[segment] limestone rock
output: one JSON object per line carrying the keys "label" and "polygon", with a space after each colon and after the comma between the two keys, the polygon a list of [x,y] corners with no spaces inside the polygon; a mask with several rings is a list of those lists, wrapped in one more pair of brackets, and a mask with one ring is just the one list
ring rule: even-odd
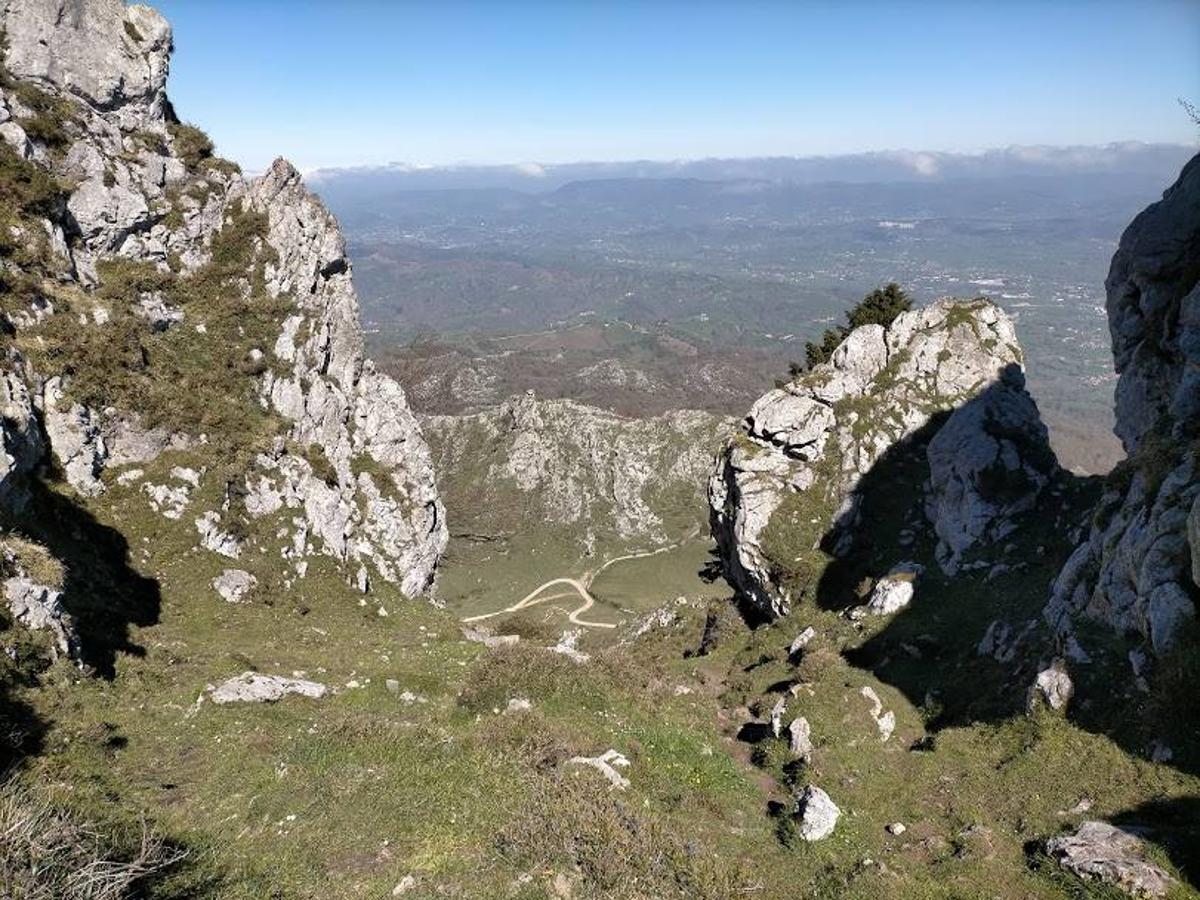
{"label": "limestone rock", "polygon": [[258,583],[256,578],[246,571],[237,569],[227,569],[213,580],[212,586],[225,601],[232,603],[240,602]]}
{"label": "limestone rock", "polygon": [[[430,589],[448,534],[427,447],[401,387],[364,359],[357,301],[340,227],[291,166],[280,159],[261,177],[249,181],[229,166],[183,157],[188,132],[179,130],[165,93],[172,38],[167,22],[150,8],[111,0],[11,0],[1,5],[6,42],[5,63],[15,83],[0,84],[0,128],[23,156],[72,188],[45,224],[49,247],[61,258],[64,289],[80,295],[99,283],[104,262],[115,257],[151,266],[166,277],[181,277],[210,260],[215,236],[238,209],[265,217],[265,244],[274,258],[264,271],[265,291],[289,307],[273,343],[251,350],[246,378],[258,386],[261,402],[286,421],[278,437],[305,465],[277,466],[291,481],[251,472],[260,493],[295,511],[288,533],[279,537],[301,573],[308,553],[329,553],[350,570],[363,569],[414,596]],[[46,440],[70,483],[86,496],[101,493],[105,466],[149,462],[165,449],[203,446],[205,435],[171,435],[139,428],[141,409],[89,409],[70,400],[70,385],[61,371],[30,373],[8,360],[0,372],[19,374],[22,386],[11,380],[9,395],[37,384]],[[41,139],[25,133],[13,119],[29,113],[21,100],[24,86],[37,87],[65,105],[71,114],[62,117],[63,145],[52,153]],[[128,298],[130,309],[157,331],[179,326],[184,313],[168,305],[165,295],[149,289]],[[204,546],[233,556],[240,508],[224,504],[225,527],[215,531],[208,516],[200,527]],[[80,318],[78,328],[113,328],[108,306],[97,301]],[[160,509],[183,515],[182,485],[168,485],[171,495],[153,499]],[[17,318],[33,323],[59,313],[46,301]],[[331,472],[314,473],[312,462],[324,458]]]}
{"label": "limestone rock", "polygon": [[710,524],[720,551],[727,581],[742,595],[773,616],[786,613],[793,602],[772,579],[776,567],[763,549],[763,536],[773,516],[788,496],[798,492],[813,497],[814,506],[838,509],[821,540],[837,554],[848,552],[854,542],[861,497],[855,492],[863,478],[888,450],[911,439],[937,416],[991,390],[1021,362],[1012,321],[990,302],[940,300],[925,308],[901,314],[887,329],[874,324],[853,330],[827,362],[756,401],[737,436],[725,443],[709,481]]}
{"label": "limestone rock", "polygon": [[195,526],[200,536],[200,545],[206,549],[226,557],[235,559],[241,555],[241,541],[235,536],[221,529],[219,514],[213,511],[209,511],[195,520]]}
{"label": "limestone rock", "polygon": [[894,567],[874,585],[871,595],[865,608],[867,612],[873,615],[892,615],[908,606],[914,597],[916,582],[922,570],[921,565],[910,562],[903,562]]}
{"label": "limestone rock", "polygon": [[719,417],[699,411],[676,411],[652,418],[634,419],[569,400],[539,400],[531,392],[469,416],[425,416],[421,423],[433,448],[440,485],[460,517],[468,518],[471,531],[487,535],[512,529],[509,519],[515,507],[550,524],[581,526],[583,544],[600,537],[659,542],[668,542],[665,515],[679,508],[700,506],[704,481],[727,422]]}
{"label": "limestone rock", "polygon": [[9,364],[12,368],[0,368],[0,508],[14,516],[23,512],[29,499],[26,479],[33,472],[44,453],[45,441],[35,413],[33,399],[19,370],[20,360],[12,360]]}
{"label": "limestone rock", "polygon": [[1027,701],[1027,708],[1031,712],[1043,703],[1056,712],[1063,710],[1070,701],[1074,691],[1074,686],[1062,660],[1056,660],[1052,665],[1039,671],[1029,690]]}
{"label": "limestone rock", "polygon": [[1163,869],[1149,859],[1145,843],[1136,832],[1099,821],[1084,821],[1074,834],[1050,839],[1046,843],[1046,852],[1064,868],[1082,878],[1098,880],[1117,887],[1135,896],[1144,897],[1162,897],[1176,884]]}
{"label": "limestone rock", "polygon": [[841,812],[826,792],[815,785],[808,785],[798,797],[798,807],[796,815],[799,821],[800,836],[807,842],[821,841],[827,838],[833,833]]}
{"label": "limestone rock", "polygon": [[327,691],[326,685],[307,680],[274,675],[266,675],[248,671],[225,682],[209,691],[212,701],[220,705],[238,702],[275,702],[290,694],[295,694],[315,699],[323,697]]}
{"label": "limestone rock", "polygon": [[963,552],[977,545],[1002,541],[1015,526],[1012,517],[1034,509],[1043,490],[1059,468],[1035,403],[1024,388],[1024,375],[1016,364],[1006,367],[998,381],[971,400],[955,410],[929,443],[927,453],[930,475],[925,511],[939,538],[937,560],[947,575],[956,573]]}
{"label": "limestone rock", "polygon": [[120,115],[131,108],[130,121],[135,122],[147,115],[163,119],[167,105],[165,90],[172,39],[171,28],[158,12],[143,4],[126,7],[122,0],[9,0],[4,10],[3,25],[7,39],[6,66],[16,77],[46,86],[51,86],[78,97],[96,109]]}
{"label": "limestone rock", "polygon": [[1195,590],[1197,570],[1195,510],[1200,498],[1200,452],[1195,439],[1200,430],[1200,267],[1200,158],[1194,156],[1162,199],[1139,214],[1123,233],[1106,282],[1107,305],[1115,368],[1119,375],[1116,393],[1116,431],[1130,456],[1109,479],[1086,538],[1062,568],[1045,611],[1046,619],[1062,632],[1069,631],[1073,617],[1082,614],[1147,639],[1158,653],[1172,645],[1180,623],[1196,614],[1190,595]]}
{"label": "limestone rock", "polygon": [[516,645],[520,640],[519,635],[496,635],[486,630],[464,626],[461,630],[464,637],[469,641],[480,643],[489,649],[498,649]]}
{"label": "limestone rock", "polygon": [[814,747],[811,737],[811,727],[807,719],[801,716],[794,719],[788,728],[789,736],[789,748],[792,754],[806,762],[811,762]]}
{"label": "limestone rock", "polygon": [[[262,390],[275,410],[292,422],[291,437],[300,444],[318,446],[337,474],[337,483],[323,491],[312,477],[306,478],[304,512],[314,530],[323,537],[325,552],[347,561],[369,559],[384,580],[395,582],[411,597],[423,592],[432,584],[436,565],[448,538],[443,507],[435,485],[428,447],[399,385],[364,360],[358,312],[344,240],[334,218],[303,185],[299,173],[283,160],[277,160],[263,177],[250,186],[247,200],[268,216],[268,241],[280,259],[267,273],[267,289],[273,296],[291,292],[303,299],[303,314],[287,319],[273,353],[292,370],[285,378],[268,376]],[[355,477],[352,463],[361,457],[387,471],[387,480],[381,484],[367,472]]]}
{"label": "limestone rock", "polygon": [[794,657],[803,651],[816,635],[816,631],[813,627],[808,626],[798,635],[788,647],[789,658]]}
{"label": "limestone rock", "polygon": [[566,761],[568,765],[580,765],[593,768],[600,772],[610,783],[614,788],[621,789],[629,788],[630,782],[618,771],[618,768],[626,768],[630,765],[629,761],[624,755],[613,749],[609,749],[599,756],[591,757],[575,756]]}
{"label": "limestone rock", "polygon": [[55,377],[48,380],[43,388],[42,410],[45,432],[49,443],[69,483],[83,495],[94,496],[104,492],[104,486],[99,479],[107,456],[107,448],[96,417],[92,410],[78,403],[67,400],[60,379]]}
{"label": "limestone rock", "polygon": [[52,639],[52,652],[74,659],[79,658],[80,642],[74,618],[67,612],[62,600],[62,591],[59,586],[38,583],[26,571],[18,557],[7,548],[2,553],[2,567],[6,574],[3,580],[4,597],[10,614],[14,621],[29,629],[49,632]]}

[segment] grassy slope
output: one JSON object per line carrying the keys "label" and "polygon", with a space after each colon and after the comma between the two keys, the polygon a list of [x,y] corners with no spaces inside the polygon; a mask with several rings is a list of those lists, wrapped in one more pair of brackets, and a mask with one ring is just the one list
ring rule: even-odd
{"label": "grassy slope", "polygon": [[[927,578],[910,612],[860,629],[833,611],[806,604],[784,622],[751,632],[720,603],[718,642],[710,654],[691,658],[704,626],[704,601],[675,608],[680,621],[628,645],[599,650],[583,667],[535,648],[541,631],[528,624],[522,647],[498,654],[462,640],[452,615],[379,590],[365,607],[329,562],[318,559],[290,593],[277,586],[286,571],[274,552],[251,552],[236,564],[258,574],[261,587],[248,603],[227,605],[208,585],[229,561],[195,550],[190,516],[171,523],[152,514],[137,489],[114,487],[94,508],[99,519],[133,534],[131,565],[160,584],[163,598],[157,624],[130,627],[132,652],[118,654],[115,680],[81,679],[62,667],[25,697],[51,724],[43,754],[26,767],[56,785],[55,794],[94,820],[129,825],[131,810],[145,810],[154,825],[190,849],[190,861],[154,889],[159,896],[385,897],[406,874],[417,875],[417,897],[542,897],[559,874],[573,882],[575,897],[892,897],[1102,897],[1027,861],[1025,846],[1084,817],[1067,812],[1085,795],[1095,817],[1120,814],[1153,800],[1176,815],[1200,789],[1200,780],[1127,751],[1135,737],[1097,722],[1016,713],[1027,677],[973,655],[978,636],[1000,607],[1010,614],[1033,612],[1042,597],[1025,591],[1055,565],[1050,559],[1006,581],[958,580],[954,604]],[[336,689],[321,702],[290,697],[277,705],[224,707],[196,702],[205,686],[248,669],[313,677]],[[736,737],[754,710],[760,720],[785,686],[802,682],[788,712],[809,717],[818,749],[811,768],[797,768],[774,738],[753,745]],[[626,605],[659,603],[697,560],[689,549],[657,571],[654,558],[612,568],[597,580],[597,591]],[[827,789],[845,813],[833,838],[816,846],[800,843],[771,805],[808,780]],[[629,791],[613,792],[596,774],[562,764],[570,755],[599,753],[612,747],[631,758]],[[899,719],[896,735],[883,745],[859,689],[870,685]],[[810,622],[822,635],[798,666],[787,661],[785,647]],[[578,565],[567,549],[541,546],[548,572]],[[513,696],[533,701],[528,714],[498,715]],[[476,574],[475,564],[452,560],[446,581]],[[425,699],[408,704],[386,686],[387,678]],[[909,826],[900,838],[884,832],[892,820]],[[509,566],[533,559],[514,546]],[[925,658],[914,661],[902,645],[917,646]]]}

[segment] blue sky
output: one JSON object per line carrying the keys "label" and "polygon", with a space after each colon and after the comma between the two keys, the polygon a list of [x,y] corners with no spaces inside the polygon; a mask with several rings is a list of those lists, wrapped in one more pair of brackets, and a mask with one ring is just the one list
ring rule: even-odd
{"label": "blue sky", "polygon": [[650,2],[381,2],[282,0],[160,0],[155,5],[174,23],[176,44],[169,91],[181,116],[204,126],[224,153],[254,171],[283,154],[302,168],[401,161],[420,164],[541,162],[828,154],[890,149],[969,151],[1012,144],[1089,144],[1125,140],[1195,143],[1198,132],[1175,102],[1182,94],[1200,103],[1200,2],[1166,0],[1007,2]]}

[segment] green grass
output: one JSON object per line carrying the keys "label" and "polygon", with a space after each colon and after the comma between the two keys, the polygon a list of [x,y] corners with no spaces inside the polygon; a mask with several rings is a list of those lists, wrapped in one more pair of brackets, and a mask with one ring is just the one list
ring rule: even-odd
{"label": "green grass", "polygon": [[[18,342],[40,373],[64,373],[67,397],[96,409],[110,407],[137,414],[145,425],[195,435],[206,434],[219,454],[252,452],[279,428],[257,400],[257,386],[262,364],[251,359],[252,351],[270,352],[281,319],[292,306],[289,297],[271,298],[263,286],[263,268],[273,255],[264,242],[266,217],[238,207],[212,240],[211,261],[186,276],[159,272],[152,265],[121,260],[108,261],[99,265],[100,287],[92,294],[60,291],[58,314],[19,334]],[[134,311],[139,294],[161,293],[168,302],[185,310],[186,322],[160,333]],[[106,307],[110,320],[102,327],[80,328],[72,312],[89,312],[96,304]]]}

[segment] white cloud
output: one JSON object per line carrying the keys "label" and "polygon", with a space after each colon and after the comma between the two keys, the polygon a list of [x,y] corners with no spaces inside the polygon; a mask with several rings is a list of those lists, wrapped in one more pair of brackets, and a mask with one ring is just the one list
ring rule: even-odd
{"label": "white cloud", "polygon": [[513,166],[515,170],[527,176],[537,178],[542,178],[546,177],[546,170],[540,164],[530,162],[526,163],[520,163]]}

